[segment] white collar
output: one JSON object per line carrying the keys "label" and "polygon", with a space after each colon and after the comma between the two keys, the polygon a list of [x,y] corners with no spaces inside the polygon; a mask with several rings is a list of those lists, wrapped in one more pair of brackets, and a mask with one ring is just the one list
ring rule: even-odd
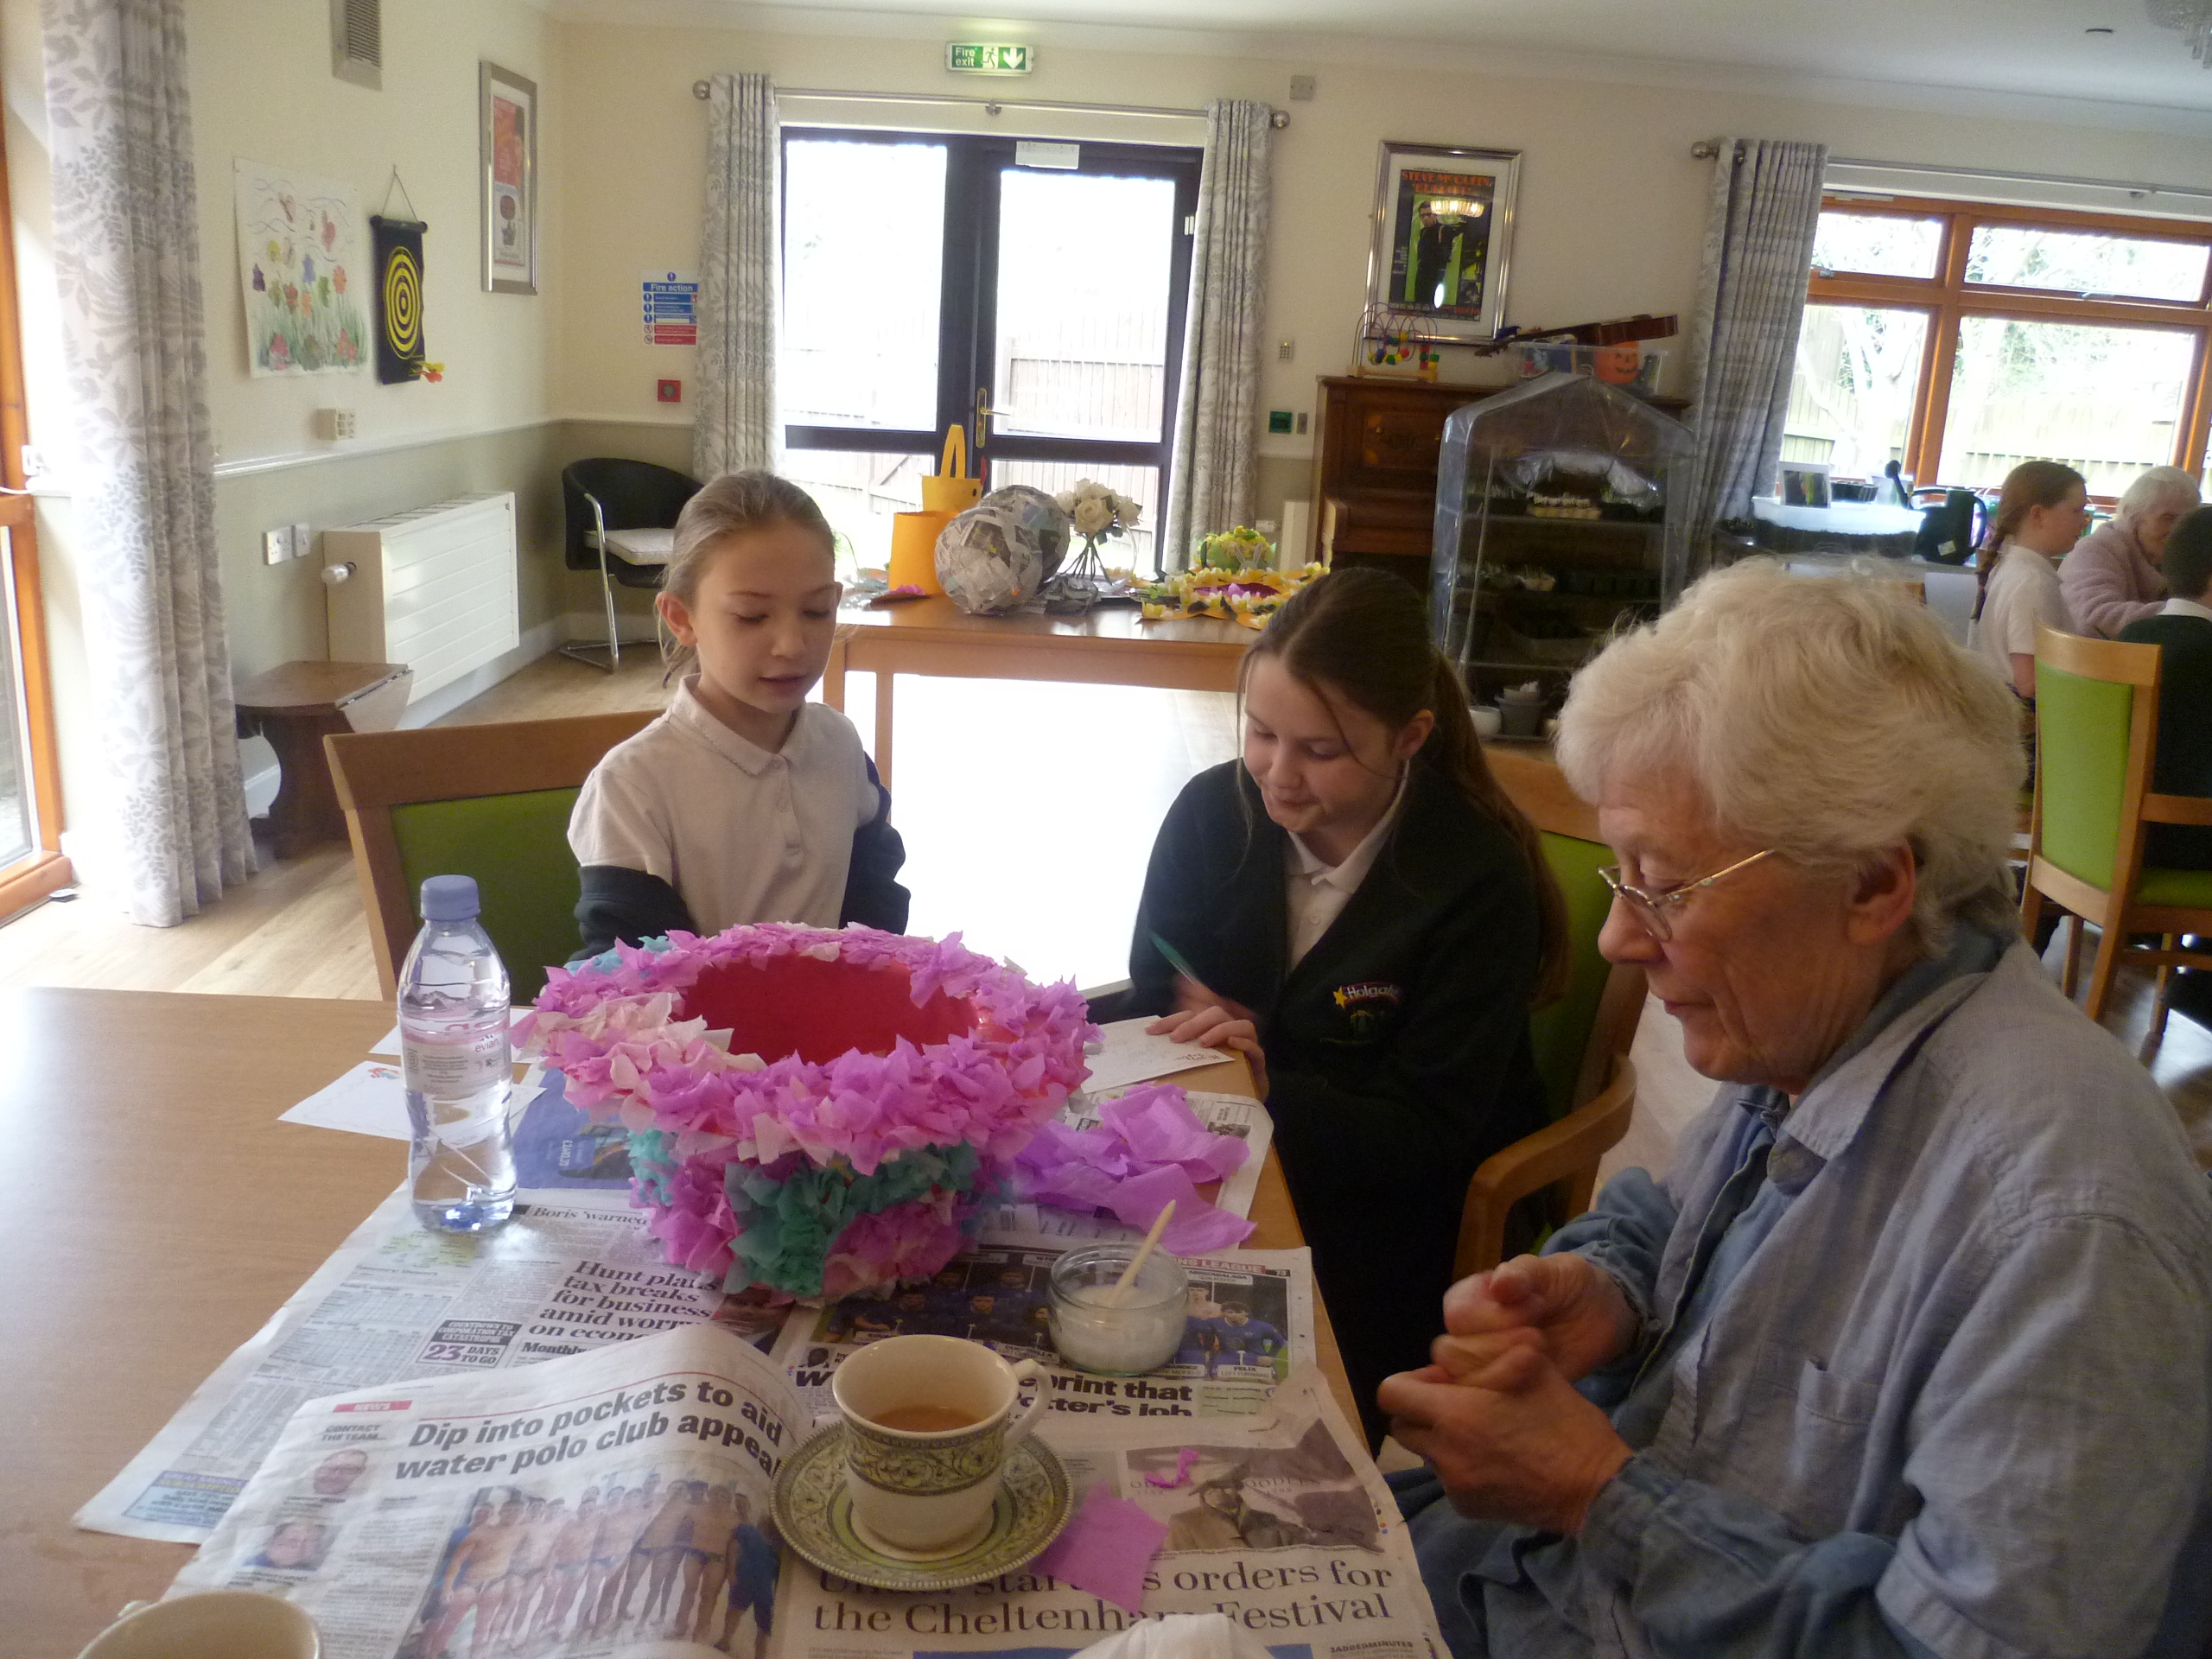
{"label": "white collar", "polygon": [[780,752],[766,751],[721,721],[696,699],[695,689],[698,676],[696,671],[680,681],[666,713],[671,722],[748,774],[756,777],[772,767],[780,760],[794,766],[799,765],[809,739],[810,723],[806,711],[811,704],[802,705]]}
{"label": "white collar", "polygon": [[2185,616],[2212,620],[2212,607],[2202,602],[2175,597],[2165,601],[2159,614]]}
{"label": "white collar", "polygon": [[1332,867],[1325,862],[1295,832],[1288,835],[1297,863],[1297,873],[1318,886],[1329,886],[1348,893],[1356,891],[1367,874],[1392,829],[1405,797],[1410,765],[1402,769],[1397,786],[1389,807],[1362,840],[1341,862]]}

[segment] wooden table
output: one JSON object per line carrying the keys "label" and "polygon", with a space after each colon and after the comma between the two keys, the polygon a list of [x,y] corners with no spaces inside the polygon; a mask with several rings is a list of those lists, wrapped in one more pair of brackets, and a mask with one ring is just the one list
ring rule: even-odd
{"label": "wooden table", "polygon": [[[10,1376],[0,1448],[0,1650],[19,1659],[67,1659],[132,1599],[157,1597],[190,1555],[189,1547],[73,1529],[69,1518],[143,1446],[233,1349],[250,1338],[404,1175],[402,1143],[276,1122],[278,1114],[359,1061],[391,1022],[385,1002],[32,988],[0,994],[0,1042],[10,1058],[0,1087],[0,1313]],[[1255,1247],[1302,1243],[1279,1167],[1271,1156],[1255,1201]],[[1355,1416],[1334,1340],[1323,1318],[1319,1332],[1324,1366],[1347,1416]],[[1190,1077],[1213,1090],[1249,1088],[1241,1065],[1205,1068]]]}
{"label": "wooden table", "polygon": [[969,615],[944,596],[933,597],[841,613],[839,635],[823,682],[824,701],[842,711],[847,673],[874,671],[876,687],[874,760],[882,782],[891,785],[894,676],[899,673],[940,677],[1116,684],[1188,690],[1235,690],[1243,654],[1258,634],[1237,624],[1200,619],[1145,622],[1130,606],[1109,606],[1083,614]]}
{"label": "wooden table", "polygon": [[264,735],[276,754],[281,783],[268,815],[276,855],[286,859],[327,841],[344,841],[347,832],[322,747],[325,734],[389,729],[397,724],[408,701],[413,671],[402,664],[301,661],[284,664],[240,683],[233,694],[241,735]]}

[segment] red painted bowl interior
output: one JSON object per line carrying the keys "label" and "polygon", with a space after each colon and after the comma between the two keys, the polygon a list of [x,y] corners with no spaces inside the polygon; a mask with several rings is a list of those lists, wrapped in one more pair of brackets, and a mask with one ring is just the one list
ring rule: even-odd
{"label": "red painted bowl interior", "polygon": [[937,992],[917,1007],[907,972],[898,966],[874,967],[794,955],[776,959],[765,966],[735,961],[709,966],[679,999],[680,1018],[704,1017],[709,1030],[731,1030],[730,1052],[756,1054],[769,1062],[795,1053],[808,1063],[824,1063],[851,1051],[887,1054],[900,1036],[922,1047],[975,1029],[974,1014],[966,1001]]}

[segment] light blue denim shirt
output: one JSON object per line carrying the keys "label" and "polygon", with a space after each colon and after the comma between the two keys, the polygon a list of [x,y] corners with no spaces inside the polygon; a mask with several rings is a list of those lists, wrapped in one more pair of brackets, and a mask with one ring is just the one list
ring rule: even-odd
{"label": "light blue denim shirt", "polygon": [[1580,1250],[1614,1275],[1646,1323],[1632,1351],[1584,1382],[1637,1453],[1593,1503],[1579,1541],[1507,1528],[1472,1561],[1491,1653],[1502,1659],[1618,1654],[1721,1659],[1738,1655],[2195,1656],[2208,1594],[2208,1455],[2212,1445],[2212,1202],[2168,1103],[2133,1059],[2062,998],[2029,950],[1962,938],[1950,958],[1910,975],[1791,1109],[1770,1090],[1727,1087],[1686,1135],[1664,1181],[1630,1170],[1548,1248]]}

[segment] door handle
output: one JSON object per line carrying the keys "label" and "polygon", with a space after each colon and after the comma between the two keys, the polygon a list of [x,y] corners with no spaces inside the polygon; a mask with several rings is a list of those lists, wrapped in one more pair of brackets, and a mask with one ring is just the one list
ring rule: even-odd
{"label": "door handle", "polygon": [[979,452],[984,448],[989,432],[991,417],[1001,414],[1011,415],[1016,411],[993,408],[990,401],[991,390],[987,385],[976,387],[975,410],[975,424],[976,447]]}

